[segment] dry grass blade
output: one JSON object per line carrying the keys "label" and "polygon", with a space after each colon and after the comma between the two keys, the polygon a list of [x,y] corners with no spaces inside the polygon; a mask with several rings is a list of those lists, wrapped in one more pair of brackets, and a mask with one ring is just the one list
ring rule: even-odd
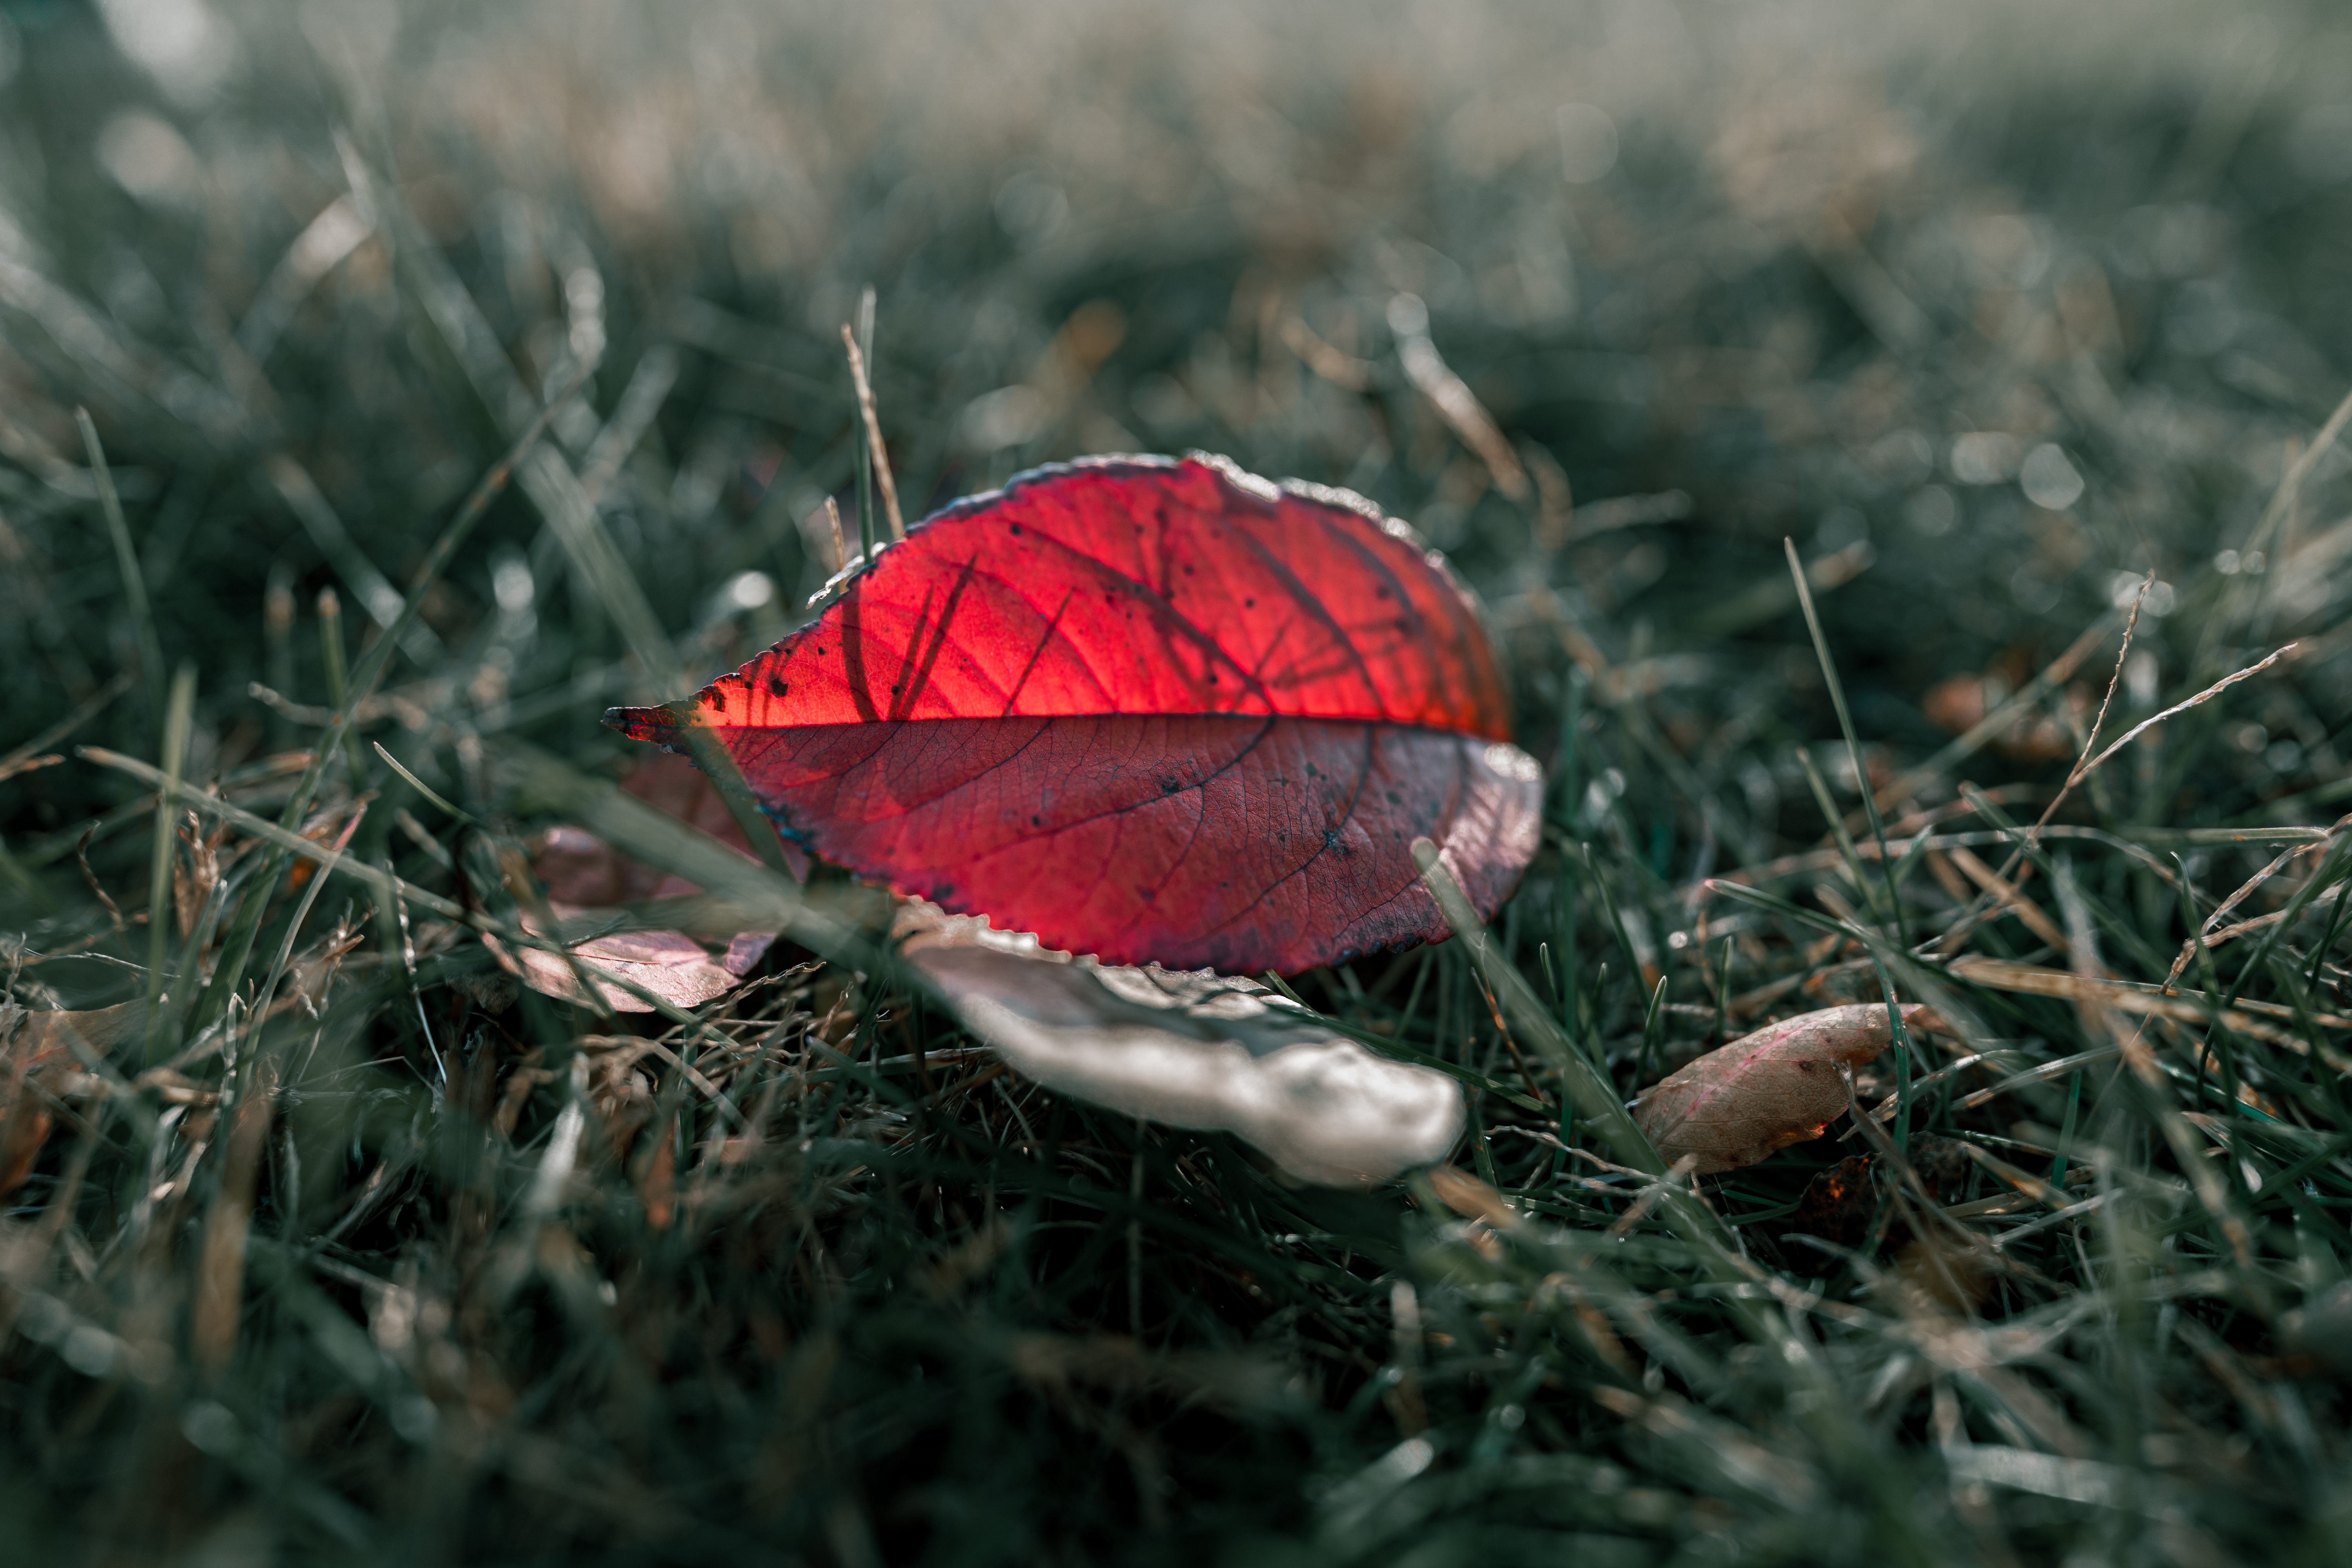
{"label": "dry grass blade", "polygon": [[1448,366],[1429,335],[1428,311],[1421,300],[1413,295],[1400,295],[1388,305],[1388,319],[1397,336],[1399,355],[1408,377],[1465,444],[1481,458],[1496,489],[1514,501],[1524,501],[1533,494],[1525,467],[1469,386]]}
{"label": "dry grass blade", "polygon": [[1369,362],[1345,353],[1315,333],[1306,321],[1294,313],[1284,317],[1281,328],[1283,341],[1317,375],[1337,386],[1354,393],[1363,393],[1374,385],[1375,367]]}
{"label": "dry grass blade", "polygon": [[2352,419],[2352,391],[2339,400],[2315,436],[2288,467],[2252,535],[2249,549],[2265,549],[2299,501],[2305,487],[2322,460],[2328,455]]}
{"label": "dry grass blade", "polygon": [[1946,852],[1948,861],[1961,871],[1985,893],[1997,900],[1996,908],[2014,914],[2039,938],[2059,948],[2066,947],[2065,936],[2045,912],[2012,883],[2005,880],[1969,849],[1956,847]]}
{"label": "dry grass blade", "polygon": [[891,528],[893,540],[903,542],[907,536],[893,473],[880,429],[873,392],[868,379],[865,358],[851,327],[845,323],[841,327],[841,337],[850,368],[866,439],[873,465],[873,470]]}
{"label": "dry grass blade", "polygon": [[[2095,715],[2083,741],[2080,754],[2063,784],[2053,795],[2033,825],[2019,841],[1995,876],[1996,883],[2007,886],[2030,851],[2039,844],[2041,834],[2074,789],[2094,764],[2089,762],[2117,690],[2122,685],[2140,614],[2156,577],[2152,569],[2140,581],[2126,622],[2116,664]],[[1988,893],[1980,903],[1950,926],[1937,943],[1939,952],[1958,952],[1980,922],[1984,908],[1995,895]]]}
{"label": "dry grass blade", "polygon": [[1979,751],[1988,742],[2008,731],[2048,694],[2063,687],[2079,667],[2104,640],[2113,622],[2112,613],[2084,630],[2064,652],[2013,694],[1921,764],[1907,770],[1874,794],[1880,809],[1886,810],[1912,797],[1922,787],[1942,777],[1950,768]]}
{"label": "dry grass blade", "polygon": [[824,500],[824,511],[829,528],[833,550],[833,569],[835,576],[847,571],[849,559],[839,506],[829,494]]}
{"label": "dry grass blade", "polygon": [[[2221,921],[2235,909],[2295,859],[2313,854],[2324,856],[2352,824],[2352,817],[2339,819],[2327,837],[2284,849],[2216,906],[2182,945],[2167,976],[2167,990],[2183,973],[2201,945],[2208,951],[2239,936],[2281,924],[2294,911],[2283,910],[2223,927]],[[2322,897],[2340,897],[2340,887]]]}
{"label": "dry grass blade", "polygon": [[89,722],[132,686],[135,678],[130,671],[120,672],[78,705],[70,713],[0,756],[0,780],[34,767],[49,765],[55,759],[39,755]]}
{"label": "dry grass blade", "polygon": [[1626,1210],[1609,1228],[1608,1235],[1621,1237],[1631,1232],[1645,1218],[1657,1201],[1669,1191],[1691,1178],[1699,1164],[1699,1155],[1686,1152],[1675,1158],[1674,1163],[1637,1192]]}
{"label": "dry grass blade", "polygon": [[2138,723],[2086,762],[2079,763],[2067,781],[2070,786],[2100,766],[2115,753],[2149,730],[2212,700],[2230,688],[2269,668],[2297,649],[2298,644],[2287,644],[2261,660],[2221,679],[2195,695]]}
{"label": "dry grass blade", "polygon": [[[1948,969],[1954,976],[1990,989],[2087,1002],[2121,1011],[2190,1022],[2216,1021],[2231,1029],[2304,1054],[2312,1048],[2294,1031],[2258,1021],[2250,1005],[2269,1016],[2329,1029],[2352,1029],[2352,1017],[2328,1014],[2297,1015],[2294,1008],[2276,1004],[2240,1005],[2224,1010],[2220,998],[2195,992],[2077,974],[1993,959],[1966,956],[1953,961]],[[2338,1072],[2352,1072],[2352,1057],[2322,1046],[2318,1055]]]}
{"label": "dry grass blade", "polygon": [[220,1185],[206,1218],[197,1268],[197,1286],[189,1331],[191,1354],[199,1367],[215,1377],[226,1369],[234,1354],[243,1303],[242,1282],[260,1160],[267,1142],[279,1070],[275,1056],[265,1056],[249,1075],[231,1115]]}

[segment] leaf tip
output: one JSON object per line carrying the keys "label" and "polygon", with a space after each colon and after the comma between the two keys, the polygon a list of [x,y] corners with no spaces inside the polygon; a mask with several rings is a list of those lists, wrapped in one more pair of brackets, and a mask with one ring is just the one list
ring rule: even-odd
{"label": "leaf tip", "polygon": [[632,739],[659,744],[669,744],[676,738],[676,718],[668,707],[629,707],[616,706],[608,709],[601,722]]}

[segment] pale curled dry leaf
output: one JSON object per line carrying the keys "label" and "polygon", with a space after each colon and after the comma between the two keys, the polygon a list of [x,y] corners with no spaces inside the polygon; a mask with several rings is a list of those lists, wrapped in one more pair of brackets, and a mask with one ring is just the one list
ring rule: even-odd
{"label": "pale curled dry leaf", "polygon": [[1230,1131],[1262,1150],[1296,1179],[1334,1185],[1366,1184],[1444,1158],[1459,1137],[1465,1118],[1459,1088],[1449,1076],[1385,1058],[1311,1022],[1302,1011],[1251,983],[1194,972],[1105,966],[1042,950],[1031,937],[989,931],[983,922],[911,904],[900,918],[904,957],[935,984],[965,1024],[1016,1070],[1057,1092],[1172,1126]]}
{"label": "pale curled dry leaf", "polygon": [[[1860,1067],[1875,1058],[1891,1042],[1888,1009],[1871,1003],[1824,1009],[1773,1024],[1696,1059],[1644,1093],[1634,1104],[1634,1118],[1669,1163],[1695,1156],[1695,1173],[1708,1175],[1752,1164],[1783,1147],[1817,1138],[1847,1106],[1848,1090],[1838,1068]],[[1934,1017],[1923,1005],[1907,1004],[1902,1009],[1906,1028],[1927,1026]]]}
{"label": "pale curled dry leaf", "polygon": [[[728,931],[728,948],[716,961],[691,935],[670,928],[616,931],[574,945],[572,954],[587,973],[635,984],[680,1007],[697,1006],[726,992],[754,968],[774,940],[774,931]],[[702,893],[699,886],[629,857],[582,827],[560,824],[541,838],[530,869],[549,891],[551,910],[565,924],[603,912],[622,919],[610,906],[657,900],[682,900]],[[688,758],[668,752],[641,757],[621,789],[725,842],[750,860],[749,847],[719,793]],[[588,1000],[572,963],[554,952],[505,944],[486,934],[483,940],[501,966],[543,994],[579,1004]],[[650,1013],[654,1006],[625,987],[599,981],[596,988],[613,1010]],[[806,876],[806,858],[786,845],[794,875]],[[525,912],[522,928],[532,935],[549,935]]]}
{"label": "pale curled dry leaf", "polygon": [[[732,988],[769,944],[770,932],[738,935],[725,960],[713,960],[699,942],[679,931],[662,930],[622,931],[571,944],[572,955],[593,978],[605,1005],[619,1012],[653,1012],[654,1005],[624,985],[605,984],[606,978],[628,982],[679,1007],[698,1006]],[[584,1004],[589,1000],[571,965],[560,954],[539,948],[509,945],[485,932],[482,940],[500,965],[535,990],[557,999]],[[523,930],[531,935],[547,935],[527,913],[520,920]],[[587,912],[559,905],[551,907],[561,921]]]}

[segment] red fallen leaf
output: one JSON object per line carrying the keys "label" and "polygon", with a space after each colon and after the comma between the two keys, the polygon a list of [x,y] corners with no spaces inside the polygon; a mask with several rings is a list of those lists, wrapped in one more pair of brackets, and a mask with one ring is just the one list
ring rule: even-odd
{"label": "red fallen leaf", "polygon": [[[1819,1137],[1831,1121],[1848,1108],[1848,1089],[1837,1068],[1860,1067],[1876,1058],[1891,1042],[1887,1008],[1872,1003],[1819,1010],[1769,1026],[1693,1061],[1644,1093],[1634,1104],[1634,1118],[1669,1163],[1694,1154],[1696,1174],[1716,1173],[1755,1163],[1780,1148]],[[1926,1026],[1933,1016],[1922,1004],[1902,1006],[1906,1027]]]}
{"label": "red fallen leaf", "polygon": [[[583,828],[562,825],[546,832],[531,866],[553,901],[583,907],[605,907],[660,898],[688,896],[704,890],[692,883],[622,854]],[[751,858],[751,850],[719,793],[685,755],[657,752],[639,757],[619,788],[716,837]],[[783,847],[795,875],[806,879],[806,855],[789,842]]]}
{"label": "red fallen leaf", "polygon": [[907,893],[1115,963],[1292,971],[1447,935],[1408,853],[1414,837],[1430,837],[1483,916],[1505,900],[1536,847],[1541,771],[1509,742],[1504,689],[1472,603],[1436,557],[1360,497],[1296,483],[1278,488],[1217,460],[1119,458],[1041,469],[937,514],[851,579],[818,620],[689,700],[608,717],[632,737],[669,743],[684,722],[712,728],[785,832],[820,855]]}

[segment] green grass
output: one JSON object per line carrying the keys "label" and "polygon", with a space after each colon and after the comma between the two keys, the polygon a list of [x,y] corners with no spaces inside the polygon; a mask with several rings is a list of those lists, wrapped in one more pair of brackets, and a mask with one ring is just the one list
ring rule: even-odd
{"label": "green grass", "polygon": [[[2352,220],[2330,36],[2291,14],[2148,3],[2091,21],[1999,7],[1960,31],[1931,11],[1355,9],[735,10],[597,6],[217,7],[231,49],[142,73],[79,5],[9,8],[0,130],[0,1033],[29,1041],[41,1012],[142,1004],[0,1118],[0,1559],[50,1562],[1615,1563],[2340,1562],[2352,1548],[2352,1308],[2315,1309],[2352,1262],[2347,910],[2347,453],[2318,437],[2352,376],[2340,257]],[[689,1016],[604,1019],[516,988],[477,939],[530,907],[510,854],[627,764],[604,708],[667,698],[781,637],[834,568],[823,499],[874,526],[839,329],[873,285],[875,392],[909,517],[1055,457],[1191,447],[1368,494],[1424,530],[1484,595],[1549,795],[1547,841],[1475,974],[1462,942],[1292,982],[1345,1025],[1512,1086],[1478,1100],[1457,1171],[1354,1194],[1286,1185],[1246,1145],[1098,1112],[1003,1075],[881,948],[882,905],[829,872],[758,982]],[[1593,1109],[1562,1114],[1563,1069],[1638,1083],[1763,1020],[1890,994],[1943,1015],[1860,1085],[1894,1121],[1648,1200]],[[1405,292],[1531,478],[1466,447],[1407,372]],[[2056,799],[2115,679],[2099,744],[2292,641],[2294,656],[2139,737]],[[287,830],[331,838],[365,805],[337,872],[300,877]],[[1480,983],[1495,986],[1548,1105],[1531,1110]],[[1569,184],[1591,146],[1585,100],[1614,117],[1614,168]],[[2016,722],[1958,746],[1968,704],[2022,692]],[[1970,869],[2023,879],[2024,911],[1990,910]],[[596,819],[683,867],[691,840]],[[2154,573],[2126,656],[2116,596]],[[1817,642],[1783,555],[1810,566]]]}

